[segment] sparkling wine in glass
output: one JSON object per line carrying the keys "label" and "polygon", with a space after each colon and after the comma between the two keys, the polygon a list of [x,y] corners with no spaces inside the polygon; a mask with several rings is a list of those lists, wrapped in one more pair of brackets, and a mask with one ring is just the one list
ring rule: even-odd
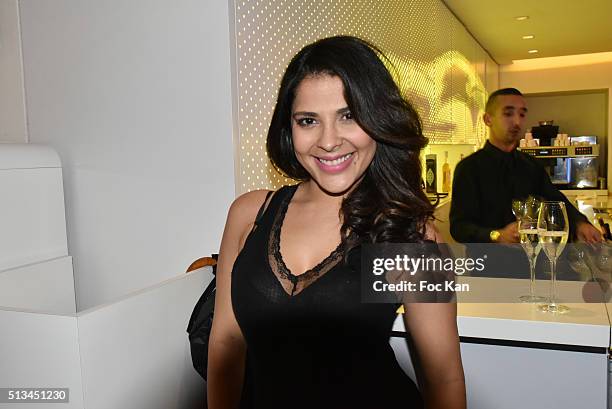
{"label": "sparkling wine in glass", "polygon": [[521,219],[525,214],[525,204],[526,202],[520,199],[513,199],[512,202],[512,210],[513,214],[517,220],[517,221]]}
{"label": "sparkling wine in glass", "polygon": [[539,239],[537,223],[537,217],[534,218],[526,216],[518,221],[518,225],[519,239],[522,247],[526,253],[528,258],[530,269],[530,290],[529,295],[524,295],[519,297],[522,302],[541,302],[545,301],[545,297],[537,296],[535,294],[535,269],[536,261],[542,247]]}
{"label": "sparkling wine in glass", "polygon": [[569,311],[568,307],[556,303],[555,289],[556,279],[556,263],[559,256],[563,251],[567,242],[569,233],[569,226],[566,208],[564,202],[541,202],[538,220],[538,235],[540,243],[551,264],[551,277],[550,298],[549,302],[540,306],[540,310],[553,313],[563,313]]}

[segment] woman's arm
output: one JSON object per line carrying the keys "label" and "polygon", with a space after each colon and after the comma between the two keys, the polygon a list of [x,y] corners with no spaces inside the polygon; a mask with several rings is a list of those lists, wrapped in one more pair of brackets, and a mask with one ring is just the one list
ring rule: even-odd
{"label": "woman's arm", "polygon": [[245,194],[236,199],[230,208],[220,248],[216,279],[217,284],[214,316],[208,350],[207,387],[208,409],[233,409],[239,406],[243,382],[246,352],[246,343],[233,312],[231,296],[231,273],[235,260],[252,228],[256,215],[266,196],[266,191],[253,191]]}
{"label": "woman's arm", "polygon": [[465,384],[459,346],[459,338],[456,323],[456,303],[410,303],[405,306],[404,320],[406,328],[410,333],[415,347],[417,360],[414,364],[420,366],[417,372],[421,378],[419,384],[427,409],[466,409]]}
{"label": "woman's arm", "polygon": [[[457,325],[457,311],[455,302],[447,303],[411,303],[405,304],[405,312],[403,316],[406,328],[410,333],[416,350],[414,355],[418,360],[414,363],[416,371],[420,378],[419,383],[427,409],[466,409],[466,402],[465,381],[460,352],[460,346]],[[430,222],[427,226],[427,238],[441,243],[441,237]]]}

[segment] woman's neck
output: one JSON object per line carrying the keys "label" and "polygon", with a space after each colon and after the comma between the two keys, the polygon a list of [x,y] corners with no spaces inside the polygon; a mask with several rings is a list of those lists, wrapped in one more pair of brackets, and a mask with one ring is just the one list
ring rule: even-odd
{"label": "woman's neck", "polygon": [[315,181],[311,179],[301,184],[296,193],[300,201],[316,203],[322,206],[333,206],[339,209],[344,198],[349,193],[339,194],[332,194],[322,189]]}

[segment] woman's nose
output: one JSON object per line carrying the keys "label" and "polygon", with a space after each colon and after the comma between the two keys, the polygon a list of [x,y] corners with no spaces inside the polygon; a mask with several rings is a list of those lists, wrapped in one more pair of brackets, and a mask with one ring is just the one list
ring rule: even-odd
{"label": "woman's nose", "polygon": [[340,147],[342,143],[342,139],[339,135],[335,126],[328,125],[323,127],[322,134],[320,138],[318,143],[319,147],[327,152],[332,152],[336,150]]}

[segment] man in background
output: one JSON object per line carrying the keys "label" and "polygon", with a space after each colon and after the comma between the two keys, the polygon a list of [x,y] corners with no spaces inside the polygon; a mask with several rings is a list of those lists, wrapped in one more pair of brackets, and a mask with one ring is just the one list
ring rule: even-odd
{"label": "man in background", "polygon": [[514,88],[505,88],[493,92],[488,99],[483,120],[490,130],[489,138],[484,147],[458,163],[454,172],[450,218],[450,233],[456,241],[466,243],[518,243],[517,223],[512,212],[512,199],[524,199],[530,195],[553,201],[562,201],[566,204],[570,227],[570,237],[589,243],[602,242],[602,235],[572,204],[552,183],[544,168],[531,156],[517,150],[520,140],[523,136],[527,111],[526,102],[520,91]]}

